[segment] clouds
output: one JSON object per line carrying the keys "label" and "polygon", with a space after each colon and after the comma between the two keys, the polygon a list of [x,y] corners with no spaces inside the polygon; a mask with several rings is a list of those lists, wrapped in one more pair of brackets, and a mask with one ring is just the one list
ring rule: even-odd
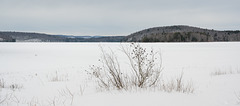
{"label": "clouds", "polygon": [[146,28],[157,26],[175,25],[178,24],[189,25],[221,30],[224,29],[240,29],[240,24],[238,11],[240,8],[238,5],[240,2],[237,0],[203,0],[199,1],[193,0],[177,0],[179,1],[171,0],[166,1],[160,0],[121,0],[75,0],[0,0],[0,30],[25,31],[31,31],[51,33],[73,34],[78,35],[113,35],[127,35],[136,31]]}

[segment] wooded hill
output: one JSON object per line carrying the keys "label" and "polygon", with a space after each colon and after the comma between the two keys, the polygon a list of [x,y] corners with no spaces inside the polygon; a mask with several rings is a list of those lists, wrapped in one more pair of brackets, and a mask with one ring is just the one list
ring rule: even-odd
{"label": "wooded hill", "polygon": [[221,31],[205,29],[194,27],[179,25],[178,26],[174,26],[158,27],[146,29],[129,35],[130,36],[125,37],[123,41],[130,42],[206,42],[225,41],[240,41],[240,31]]}

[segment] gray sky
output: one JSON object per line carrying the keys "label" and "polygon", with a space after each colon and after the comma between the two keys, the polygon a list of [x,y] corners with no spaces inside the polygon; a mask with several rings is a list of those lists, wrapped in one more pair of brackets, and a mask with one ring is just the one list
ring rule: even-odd
{"label": "gray sky", "polygon": [[240,0],[0,0],[0,31],[22,31],[39,32],[53,34],[87,35],[126,35],[147,28],[160,26],[181,25],[187,25],[211,29],[222,30],[240,30]]}

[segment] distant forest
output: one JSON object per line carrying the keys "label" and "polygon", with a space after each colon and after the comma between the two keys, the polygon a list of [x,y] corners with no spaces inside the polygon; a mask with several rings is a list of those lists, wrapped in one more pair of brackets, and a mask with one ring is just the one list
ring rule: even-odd
{"label": "distant forest", "polygon": [[220,31],[200,28],[188,26],[179,25],[177,26],[155,27],[136,32],[131,34],[127,36],[80,36],[58,35],[53,35],[38,33],[16,32],[0,32],[0,42],[207,42],[228,41],[240,41],[240,32],[239,30],[233,31]]}
{"label": "distant forest", "polygon": [[239,30],[235,31],[220,31],[205,29],[195,27],[185,26],[168,26],[166,27],[158,27],[146,29],[132,34],[123,39],[125,40],[123,41],[138,42],[207,42],[226,41],[240,41],[240,32]]}
{"label": "distant forest", "polygon": [[0,41],[5,42],[120,42],[123,38],[123,36],[77,36],[59,35],[52,35],[37,33],[18,32],[17,32],[0,32]]}

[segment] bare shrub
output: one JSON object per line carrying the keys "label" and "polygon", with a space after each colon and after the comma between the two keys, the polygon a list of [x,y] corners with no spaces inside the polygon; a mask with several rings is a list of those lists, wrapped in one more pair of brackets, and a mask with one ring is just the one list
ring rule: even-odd
{"label": "bare shrub", "polygon": [[[121,70],[120,65],[116,56],[112,51],[110,53],[106,53],[101,46],[101,48],[100,48],[102,52],[102,57],[100,61],[102,64],[102,66],[92,66],[89,68],[93,71],[92,72],[91,74],[97,78],[99,83],[99,86],[104,88],[109,89],[112,87],[119,89],[123,89],[127,90],[130,87],[134,86],[142,88],[150,87],[155,85],[158,81],[161,73],[163,69],[162,66],[162,62],[160,53],[154,52],[152,49],[150,53],[147,52],[145,48],[142,47],[138,44],[133,43],[128,47],[123,47],[122,45],[122,50],[127,57],[128,57],[131,68],[132,74],[130,75],[125,73]],[[160,58],[156,58],[156,54],[159,54]],[[157,60],[160,60],[159,64],[157,64]]]}
{"label": "bare shrub", "polygon": [[[153,48],[150,52],[148,52],[145,50],[147,49],[142,47],[138,44],[133,43],[129,46],[131,47],[122,47],[122,50],[128,58],[131,66],[132,71],[134,74],[135,75],[131,76],[133,78],[132,83],[141,88],[146,87],[150,87],[156,84],[156,82],[158,82],[160,75],[163,69],[162,64],[162,60],[161,53],[157,52],[154,52]],[[159,57],[156,56],[159,55]]]}
{"label": "bare shrub", "polygon": [[94,72],[90,73],[97,78],[99,82],[99,86],[102,87],[109,89],[111,87],[116,87],[118,89],[122,89],[126,87],[126,83],[122,72],[120,68],[120,65],[117,58],[114,54],[113,52],[109,53],[104,52],[103,48],[101,46],[100,48],[102,52],[102,58],[103,59],[99,60],[102,64],[102,66],[96,66],[94,65],[89,68]]}

